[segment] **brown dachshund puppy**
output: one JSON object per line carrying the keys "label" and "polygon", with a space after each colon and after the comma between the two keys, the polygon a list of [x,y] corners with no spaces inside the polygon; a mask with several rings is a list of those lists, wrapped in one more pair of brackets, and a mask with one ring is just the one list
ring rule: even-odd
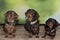
{"label": "brown dachshund puppy", "polygon": [[33,37],[31,36],[36,35],[36,38],[39,38],[39,19],[38,21],[39,16],[37,12],[33,9],[28,9],[26,13],[25,12],[26,18],[26,23],[24,27],[26,30],[27,32],[28,30],[29,36],[29,37]]}
{"label": "brown dachshund puppy", "polygon": [[6,34],[5,38],[6,37],[8,37],[8,35],[12,35],[14,38],[16,30],[16,25],[18,18],[17,20],[18,16],[14,11],[9,11],[4,15],[5,17],[5,27],[4,25],[3,30]]}
{"label": "brown dachshund puppy", "polygon": [[45,29],[45,33],[43,37],[41,38],[46,38],[48,36],[52,39],[54,39],[56,34],[56,29],[59,23],[54,19],[53,18],[49,18],[46,22],[44,29]]}

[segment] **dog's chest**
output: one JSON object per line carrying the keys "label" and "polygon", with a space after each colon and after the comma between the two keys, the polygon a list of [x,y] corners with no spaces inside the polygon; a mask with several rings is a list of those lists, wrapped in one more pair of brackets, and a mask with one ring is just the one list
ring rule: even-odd
{"label": "dog's chest", "polygon": [[30,22],[29,26],[33,28],[38,26],[37,20],[36,20],[32,22]]}
{"label": "dog's chest", "polygon": [[36,22],[37,24],[37,20],[30,22],[31,25],[35,24]]}

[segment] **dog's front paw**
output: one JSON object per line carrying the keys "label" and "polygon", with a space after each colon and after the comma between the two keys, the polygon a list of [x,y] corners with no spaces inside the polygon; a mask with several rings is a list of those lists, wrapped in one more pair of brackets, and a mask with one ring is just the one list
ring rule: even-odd
{"label": "dog's front paw", "polygon": [[30,36],[29,34],[29,38],[32,38],[31,34]]}
{"label": "dog's front paw", "polygon": [[9,35],[5,35],[5,38],[9,37],[7,36]]}
{"label": "dog's front paw", "polygon": [[39,38],[39,36],[36,36],[36,38]]}

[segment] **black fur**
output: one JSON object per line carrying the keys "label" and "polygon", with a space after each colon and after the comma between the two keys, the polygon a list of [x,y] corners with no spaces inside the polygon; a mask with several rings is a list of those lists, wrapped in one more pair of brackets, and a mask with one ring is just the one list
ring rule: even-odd
{"label": "black fur", "polygon": [[[56,29],[59,23],[54,19],[53,18],[49,18],[46,22],[45,27],[44,25],[45,32],[44,37],[47,35],[51,37],[52,38],[54,38],[56,34]],[[48,23],[52,22],[53,23],[53,27],[51,28],[46,24],[50,24]],[[52,32],[50,31],[55,30]],[[47,33],[48,32],[50,33]],[[53,34],[55,35],[52,35]]]}
{"label": "black fur", "polygon": [[[27,14],[30,13],[32,14],[33,18],[32,18],[31,22],[27,19],[26,20],[26,22],[24,26],[25,30],[29,32],[27,33],[32,33],[32,35],[37,35],[35,34],[39,35],[39,19],[38,21],[39,16],[37,12],[33,9],[28,9],[26,13],[25,14],[26,18],[27,17]],[[34,21],[37,20],[37,22],[33,24],[29,24],[32,22]],[[36,27],[36,31],[35,29]],[[33,13],[31,13],[31,12],[32,12]],[[33,31],[33,29],[34,29],[34,30]]]}

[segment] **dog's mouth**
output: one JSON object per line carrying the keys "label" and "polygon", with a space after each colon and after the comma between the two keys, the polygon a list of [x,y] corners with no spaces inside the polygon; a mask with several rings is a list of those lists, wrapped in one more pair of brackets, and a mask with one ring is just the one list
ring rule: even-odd
{"label": "dog's mouth", "polygon": [[28,19],[31,23],[32,19],[32,18],[28,18]]}
{"label": "dog's mouth", "polygon": [[48,25],[50,28],[53,28],[53,23],[50,22]]}

